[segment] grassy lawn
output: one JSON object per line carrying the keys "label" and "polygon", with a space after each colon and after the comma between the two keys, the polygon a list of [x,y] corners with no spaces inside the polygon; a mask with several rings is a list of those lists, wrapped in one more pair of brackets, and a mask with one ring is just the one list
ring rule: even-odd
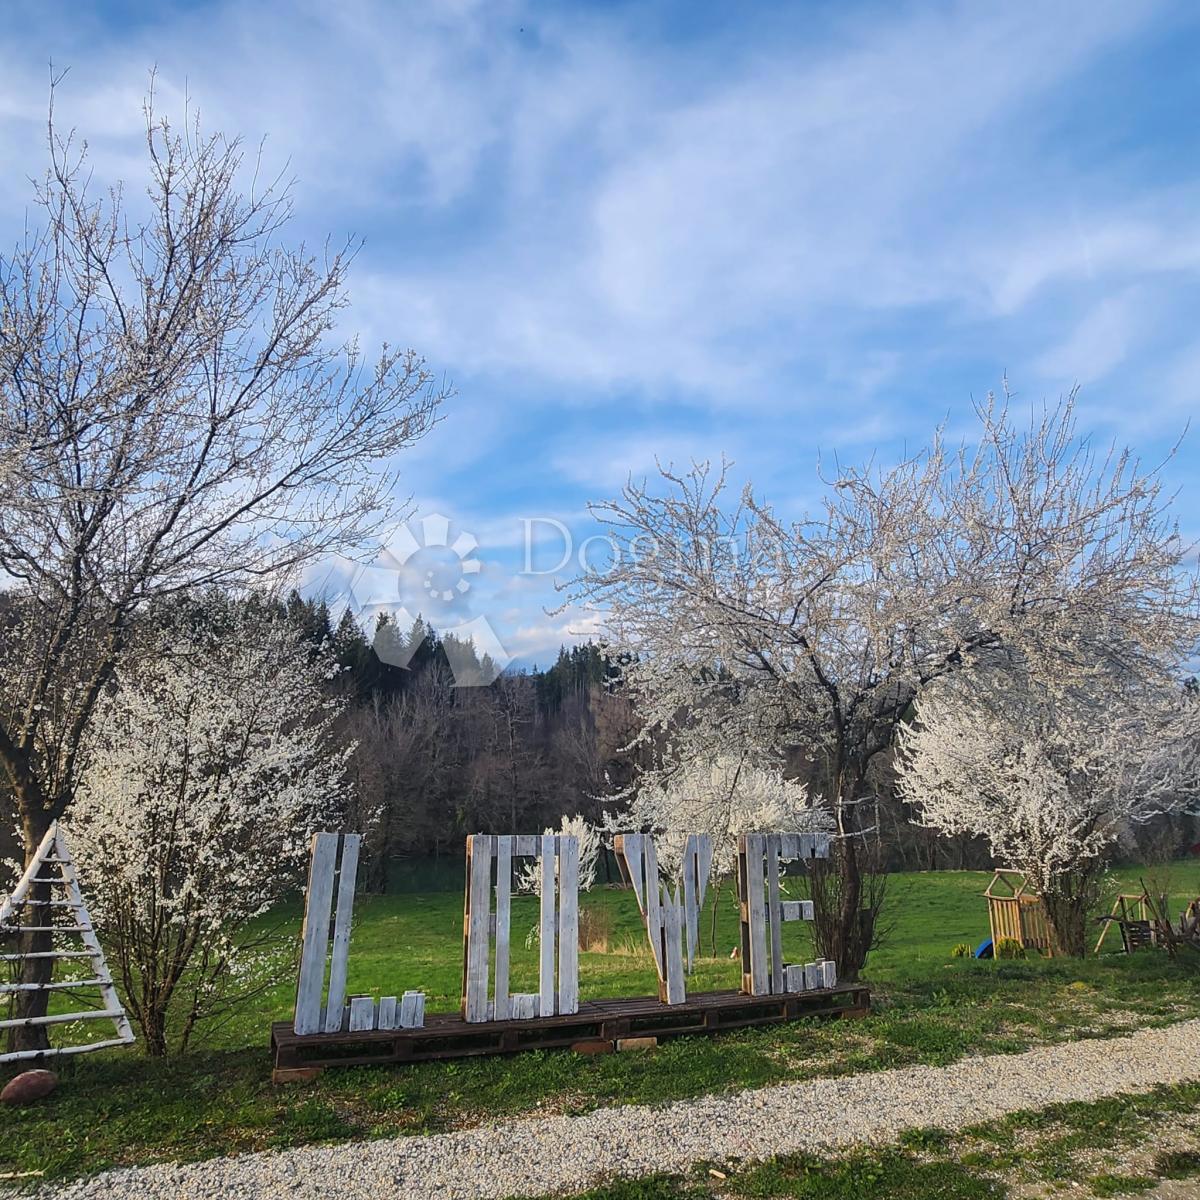
{"label": "grassy lawn", "polygon": [[[1040,1042],[1103,1036],[1200,1014],[1196,969],[1174,966],[1156,951],[1078,961],[978,962],[950,957],[954,944],[986,937],[985,875],[974,873],[896,875],[889,897],[889,938],[868,964],[876,1011],[864,1021],[824,1024],[809,1022],[666,1043],[651,1054],[581,1057],[563,1051],[393,1068],[330,1070],[309,1086],[272,1087],[267,1043],[269,1022],[290,1016],[291,984],[283,985],[216,1030],[188,1056],[157,1062],[130,1051],[63,1060],[61,1089],[48,1101],[7,1115],[0,1129],[0,1172],[42,1171],[47,1178],[89,1173],[109,1166],[184,1159],[320,1141],[438,1131],[534,1110],[571,1113],[604,1104],[664,1101],[785,1081],[919,1063],[942,1064],[969,1053],[1015,1051]],[[432,1010],[457,1008],[461,965],[461,897],[452,893],[362,898],[351,958],[350,990],[387,994],[423,987]],[[581,954],[581,997],[654,994],[654,975],[631,893],[606,889],[589,894],[583,904],[610,914],[609,952]],[[719,955],[701,959],[689,989],[736,987],[740,966],[726,957],[737,933],[732,894],[726,888],[717,905]],[[1169,886],[1177,900],[1200,893],[1200,863],[1176,864]],[[519,951],[514,965],[513,990],[534,986],[533,949]],[[536,902],[522,899],[515,908],[514,930],[533,926]],[[799,922],[786,931],[797,959],[809,954]],[[1120,875],[1121,886],[1136,891],[1137,870]]]}

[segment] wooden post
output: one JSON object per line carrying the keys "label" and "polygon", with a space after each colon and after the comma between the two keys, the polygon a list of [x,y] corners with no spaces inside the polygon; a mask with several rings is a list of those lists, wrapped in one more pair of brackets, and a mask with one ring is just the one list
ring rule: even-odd
{"label": "wooden post", "polygon": [[343,836],[332,951],[324,1032],[330,1033],[340,1031],[348,971],[348,961],[361,835],[351,833]]}
{"label": "wooden post", "polygon": [[558,998],[557,1011],[561,1014],[572,1014],[578,1012],[579,998],[578,971],[578,897],[579,875],[579,844],[576,836],[560,835],[558,884],[559,896]]}
{"label": "wooden post", "polygon": [[321,1028],[321,1003],[324,986],[338,834],[318,833],[313,838],[302,938],[302,947],[294,1022],[295,1034],[316,1034]]}
{"label": "wooden post", "polygon": [[555,856],[556,840],[551,834],[541,837],[541,859],[540,938],[540,960],[539,983],[540,994],[539,1015],[544,1017],[554,1015],[556,994],[555,981],[556,882]]}
{"label": "wooden post", "polygon": [[465,903],[465,971],[463,1005],[464,1019],[469,1022],[482,1022],[488,1020],[488,977],[492,843],[493,839],[485,835],[472,835],[468,844],[468,885]]}

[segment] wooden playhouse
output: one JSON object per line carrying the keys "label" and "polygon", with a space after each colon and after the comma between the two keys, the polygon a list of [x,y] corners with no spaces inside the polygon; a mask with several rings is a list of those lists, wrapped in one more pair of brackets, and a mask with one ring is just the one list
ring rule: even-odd
{"label": "wooden playhouse", "polygon": [[1003,938],[1019,942],[1026,950],[1036,950],[1052,957],[1055,952],[1054,938],[1040,895],[1029,890],[1025,876],[1019,872],[1008,870],[997,870],[984,893],[988,903],[992,947],[998,946]]}

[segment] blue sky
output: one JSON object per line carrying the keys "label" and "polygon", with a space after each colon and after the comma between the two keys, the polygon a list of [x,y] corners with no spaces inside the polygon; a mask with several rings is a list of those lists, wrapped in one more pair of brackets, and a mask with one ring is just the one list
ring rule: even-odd
{"label": "blue sky", "polygon": [[[522,576],[522,518],[548,517],[587,537],[586,501],[614,494],[628,474],[723,454],[781,509],[799,514],[814,495],[817,455],[885,459],[924,440],[939,420],[960,427],[971,402],[1008,377],[1021,402],[1052,398],[1078,382],[1083,424],[1154,459],[1166,451],[1196,410],[1200,367],[1200,8],[1156,3],[954,4],[491,4],[10,4],[0,39],[0,231],[16,236],[41,162],[48,62],[71,69],[58,100],[60,117],[89,138],[100,178],[139,178],[139,109],[149,67],[157,65],[160,106],[177,112],[187,91],[209,127],[267,140],[267,157],[296,175],[296,239],[358,233],[367,241],[352,276],[346,331],[416,347],[458,390],[442,425],[407,462],[407,485],[423,514],[439,511],[479,538],[482,569],[461,612],[486,615],[518,661],[545,661],[569,634],[590,629],[587,614],[545,615],[556,599],[548,576]],[[1187,532],[1200,532],[1199,429],[1167,469]],[[534,565],[552,567],[560,556],[547,542]]]}

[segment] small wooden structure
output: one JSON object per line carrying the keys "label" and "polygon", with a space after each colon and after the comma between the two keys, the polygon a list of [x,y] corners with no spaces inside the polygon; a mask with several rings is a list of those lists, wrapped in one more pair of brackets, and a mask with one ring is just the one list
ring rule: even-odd
{"label": "small wooden structure", "polygon": [[740,951],[742,966],[742,992],[757,996],[833,988],[837,985],[836,964],[829,959],[802,964],[787,964],[783,952],[782,926],[789,921],[813,921],[814,908],[811,900],[783,900],[781,890],[782,863],[828,858],[830,842],[829,834],[762,833],[739,836],[736,878],[739,903]]}
{"label": "small wooden structure", "polygon": [[[1145,891],[1138,894],[1118,894],[1109,914],[1101,919],[1103,926],[1093,952],[1098,955],[1113,924],[1119,927],[1124,953],[1131,953],[1139,949],[1156,944],[1156,936],[1152,918],[1150,895]],[[1164,895],[1160,901],[1160,910],[1166,912],[1168,899]]]}
{"label": "small wooden structure", "polygon": [[616,835],[614,848],[622,875],[633,889],[647,934],[658,976],[659,999],[672,1006],[686,1001],[686,990],[682,940],[686,936],[687,974],[692,971],[699,940],[699,913],[702,908],[713,858],[712,840],[709,835],[687,835],[681,867],[682,881],[672,889],[660,879],[655,842],[651,835],[637,833]]}
{"label": "small wooden structure", "polygon": [[467,1022],[460,1013],[427,1013],[422,1027],[409,1029],[342,1030],[335,1034],[297,1036],[291,1022],[276,1022],[271,1028],[271,1048],[278,1080],[303,1079],[290,1073],[332,1066],[398,1063],[513,1053],[527,1050],[576,1047],[591,1052],[615,1049],[617,1040],[635,1036],[666,1037],[716,1034],[727,1030],[818,1017],[829,1019],[865,1017],[870,1009],[870,992],[864,984],[851,984],[815,991],[752,997],[733,989],[690,996],[682,1004],[670,1005],[651,997],[580,1001],[577,1012],[528,1019]]}
{"label": "small wooden structure", "polygon": [[[479,834],[467,836],[464,912],[464,960],[462,982],[462,1017],[468,1023],[574,1014],[579,1004],[578,923],[579,838],[562,834],[516,836]],[[513,859],[521,856],[539,858],[539,992],[511,994],[509,988],[512,875]]]}
{"label": "small wooden structure", "polygon": [[[68,1012],[51,1012],[44,1016],[0,1019],[0,1031],[22,1026],[48,1026],[98,1020],[111,1022],[116,1036],[102,1040],[0,1054],[0,1063],[62,1055],[71,1055],[131,1044],[135,1039],[123,1006],[119,998],[80,889],[78,878],[64,838],[55,822],[48,831],[12,894],[0,906],[0,937],[40,932],[68,941],[28,956],[50,959],[57,963],[74,963],[90,971],[90,975],[51,979],[44,983],[0,982],[0,997],[26,992],[69,992],[78,998],[81,991],[99,993],[99,1006]],[[18,951],[0,954],[0,961],[20,964],[26,956]]]}
{"label": "small wooden structure", "polygon": [[1004,939],[1013,939],[1027,949],[1033,949],[1053,957],[1056,950],[1053,932],[1049,924],[1040,895],[1028,890],[1025,876],[1019,872],[997,869],[984,894],[988,901],[990,929],[993,949]]}
{"label": "small wooden structure", "polygon": [[[293,1030],[297,1036],[420,1026],[424,1018],[425,993],[413,990],[379,999],[364,995],[346,997],[349,955],[361,834],[316,833],[313,837],[305,908]],[[331,916],[333,920],[333,936],[330,940]],[[332,913],[336,893],[336,916]]]}

